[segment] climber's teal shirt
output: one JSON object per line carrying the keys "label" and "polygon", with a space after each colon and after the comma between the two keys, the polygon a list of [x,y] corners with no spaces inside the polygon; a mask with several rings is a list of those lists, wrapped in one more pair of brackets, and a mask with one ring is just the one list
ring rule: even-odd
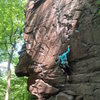
{"label": "climber's teal shirt", "polygon": [[68,50],[66,52],[59,56],[58,61],[59,62],[62,64],[68,64],[67,57],[67,56],[70,51],[70,47],[68,45]]}

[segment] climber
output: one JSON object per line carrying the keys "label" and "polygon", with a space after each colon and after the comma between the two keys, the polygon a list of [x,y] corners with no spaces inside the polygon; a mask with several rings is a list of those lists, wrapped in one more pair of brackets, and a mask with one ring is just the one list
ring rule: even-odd
{"label": "climber", "polygon": [[58,61],[59,62],[63,65],[64,64],[68,64],[67,57],[67,56],[70,51],[70,45],[68,45],[68,50],[66,52],[59,56]]}
{"label": "climber", "polygon": [[69,54],[70,50],[70,45],[68,45],[68,50],[64,53],[58,57],[58,63],[61,69],[62,68],[63,69],[66,74],[67,72],[67,75],[70,75],[70,69],[68,64],[67,55]]}

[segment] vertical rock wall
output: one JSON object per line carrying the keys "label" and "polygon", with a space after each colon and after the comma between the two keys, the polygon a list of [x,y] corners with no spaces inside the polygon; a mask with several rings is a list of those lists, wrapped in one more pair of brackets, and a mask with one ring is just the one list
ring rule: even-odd
{"label": "vertical rock wall", "polygon": [[[26,7],[26,20],[24,37],[25,43],[25,51],[20,53],[22,54],[21,55],[19,59],[19,62],[16,68],[16,72],[17,76],[23,76],[25,75],[29,77],[28,80],[28,90],[34,95],[35,95],[41,100],[44,98],[47,100],[99,100],[100,96],[100,18],[97,14],[98,10],[98,7],[95,0],[33,0],[29,0]],[[71,70],[71,74],[68,81],[67,77],[59,66],[57,65],[55,60],[57,59],[59,55],[66,51],[68,45],[71,45],[71,51],[69,57],[68,56],[69,63]]]}

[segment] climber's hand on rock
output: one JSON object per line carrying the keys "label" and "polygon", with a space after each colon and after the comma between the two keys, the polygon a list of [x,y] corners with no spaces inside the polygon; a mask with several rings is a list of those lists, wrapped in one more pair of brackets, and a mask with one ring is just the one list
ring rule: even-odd
{"label": "climber's hand on rock", "polygon": [[68,48],[70,48],[70,45],[68,45]]}

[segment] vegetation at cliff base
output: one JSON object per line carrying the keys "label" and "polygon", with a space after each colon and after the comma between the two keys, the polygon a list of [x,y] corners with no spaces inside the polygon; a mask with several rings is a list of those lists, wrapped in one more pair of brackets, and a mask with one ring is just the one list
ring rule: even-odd
{"label": "vegetation at cliff base", "polygon": [[15,67],[13,67],[17,64],[18,60],[18,54],[17,52],[19,51],[22,44],[21,43],[23,35],[23,32],[25,20],[25,8],[26,0],[0,0],[0,100],[29,100],[30,97],[30,100],[31,100],[32,96],[28,93],[27,88],[26,82],[27,84],[27,79],[26,77],[22,78],[18,78],[15,74]]}

